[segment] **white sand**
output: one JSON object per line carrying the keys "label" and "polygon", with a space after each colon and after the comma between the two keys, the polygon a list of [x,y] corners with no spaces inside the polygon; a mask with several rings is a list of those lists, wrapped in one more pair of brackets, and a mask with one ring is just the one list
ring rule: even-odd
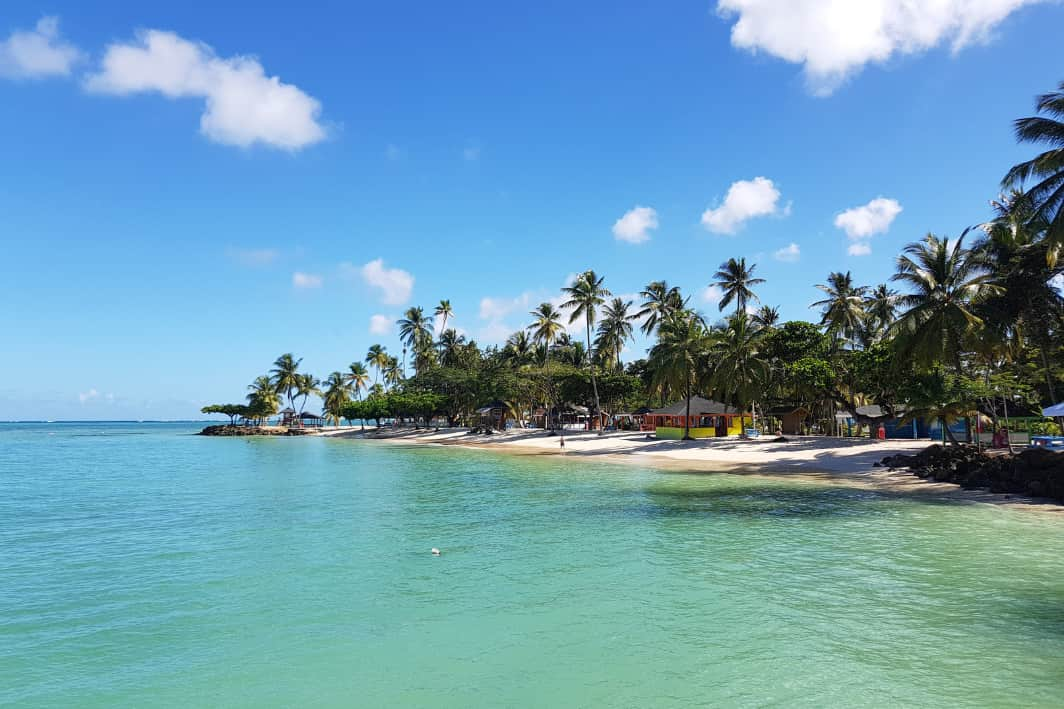
{"label": "white sand", "polygon": [[657,440],[639,432],[614,432],[601,435],[584,432],[566,432],[564,450],[558,436],[549,436],[543,430],[505,432],[491,435],[470,435],[467,429],[379,429],[353,427],[324,430],[318,435],[365,438],[403,444],[455,445],[467,448],[527,455],[561,455],[605,462],[635,464],[696,472],[732,472],[763,475],[795,475],[827,483],[865,487],[959,501],[1014,505],[1064,514],[1064,506],[1015,495],[1002,495],[981,491],[969,491],[952,484],[930,482],[917,477],[906,470],[891,471],[873,464],[888,455],[918,452],[933,442],[926,439],[874,441],[868,439],[789,436],[787,442],[776,443],[768,439],[741,440],[733,438],[686,441]]}
{"label": "white sand", "polygon": [[[430,430],[382,429],[380,435],[366,436],[402,442],[448,444],[519,452],[576,456],[631,456],[649,462],[653,459],[681,462],[713,464],[717,469],[750,468],[780,472],[804,470],[855,474],[874,471],[873,463],[888,455],[919,451],[931,443],[926,440],[894,440],[879,442],[866,439],[847,439],[816,437],[789,437],[787,443],[774,443],[768,438],[748,440],[733,438],[687,441],[657,440],[639,432],[612,432],[601,435],[585,432],[567,432],[564,437],[565,447],[560,446],[561,436],[550,436],[541,430],[498,433],[489,436],[468,434],[467,429],[441,429],[437,434]],[[357,429],[326,430],[322,435],[359,435]]]}

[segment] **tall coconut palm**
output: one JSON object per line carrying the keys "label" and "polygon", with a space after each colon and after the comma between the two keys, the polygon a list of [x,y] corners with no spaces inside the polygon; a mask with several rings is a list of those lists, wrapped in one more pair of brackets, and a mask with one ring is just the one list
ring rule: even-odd
{"label": "tall coconut palm", "polygon": [[822,309],[821,325],[825,327],[836,343],[841,339],[850,343],[853,348],[864,325],[865,313],[864,306],[867,287],[854,285],[850,271],[845,273],[833,272],[829,274],[827,284],[818,284],[816,287],[825,293],[827,297],[812,304],[812,307],[818,307]]}
{"label": "tall coconut palm", "polygon": [[568,296],[568,300],[562,303],[561,308],[572,311],[569,322],[573,323],[582,316],[585,322],[587,345],[587,365],[591,375],[595,404],[595,420],[599,422],[599,433],[602,434],[600,416],[601,409],[597,385],[597,380],[592,359],[592,345],[591,332],[596,320],[597,308],[605,302],[605,298],[613,295],[603,284],[604,278],[600,277],[592,270],[588,270],[576,277],[571,285],[563,288],[563,292]]}
{"label": "tall coconut palm", "polygon": [[347,376],[340,372],[334,370],[326,379],[324,383],[326,389],[323,395],[323,410],[334,424],[338,426],[344,404],[350,401],[351,388]]}
{"label": "tall coconut palm", "polygon": [[511,364],[512,366],[517,367],[527,364],[531,361],[533,354],[533,342],[525,330],[520,330],[511,334],[507,339],[503,347],[502,353],[504,360]]}
{"label": "tall coconut palm", "polygon": [[367,387],[369,380],[369,374],[367,369],[362,362],[352,362],[349,366],[345,379],[351,391],[359,401],[361,398],[361,391]]}
{"label": "tall coconut palm", "polygon": [[649,283],[639,295],[644,299],[640,309],[635,315],[635,319],[642,320],[641,331],[648,336],[654,332],[662,321],[685,308],[686,303],[677,287],[669,287],[666,281],[656,281]]}
{"label": "tall coconut palm", "polygon": [[966,339],[983,324],[972,307],[990,295],[1000,292],[983,257],[963,247],[963,235],[954,241],[928,234],[924,241],[908,244],[896,261],[896,273],[891,279],[907,286],[910,292],[898,296],[898,305],[904,311],[892,329],[904,352],[914,357],[918,363],[929,366],[941,361],[953,365],[958,374],[962,373],[961,355]]}
{"label": "tall coconut palm", "polygon": [[307,401],[310,395],[321,395],[320,386],[321,382],[317,378],[310,374],[297,374],[297,383],[295,389],[297,397],[303,397],[299,410],[302,414]]}
{"label": "tall coconut palm", "polygon": [[553,380],[550,368],[550,352],[560,334],[564,334],[564,327],[561,321],[561,314],[550,302],[543,302],[535,309],[530,312],[534,319],[527,329],[532,334],[533,340],[542,346],[544,367],[547,374],[547,396],[545,422],[545,428],[553,430],[553,421],[551,417],[551,410],[556,405],[554,393]]}
{"label": "tall coconut palm", "polygon": [[722,297],[719,303],[719,310],[723,311],[730,303],[735,302],[737,313],[745,311],[748,303],[760,301],[752,287],[765,283],[764,279],[752,277],[757,264],[746,265],[745,258],[736,259],[732,258],[720,266],[718,271],[714,275],[714,281],[711,285],[718,287],[721,291]]}
{"label": "tall coconut palm", "polygon": [[1046,238],[1051,248],[1047,251],[1047,261],[1054,264],[1064,244],[1064,82],[1060,82],[1057,91],[1039,96],[1036,101],[1036,111],[1046,115],[1023,118],[1015,121],[1015,131],[1018,142],[1048,145],[1049,149],[1009,170],[1002,183],[1005,188],[1023,187],[1033,177],[1036,183],[1024,190],[1024,198],[1034,211],[1032,216],[1046,224]]}
{"label": "tall coconut palm", "polygon": [[1064,316],[1064,300],[1051,281],[1060,270],[1047,262],[1046,252],[1053,247],[1041,238],[1049,226],[1034,214],[1034,208],[1018,190],[991,203],[996,213],[993,219],[979,226],[985,235],[973,244],[972,250],[986,259],[1002,292],[990,296],[980,309],[981,315],[1000,340],[1014,350],[1022,349],[1025,335],[1038,342],[1049,399],[1056,401],[1054,380],[1048,354],[1052,349],[1052,335],[1060,330]]}
{"label": "tall coconut palm", "polygon": [[893,290],[886,284],[879,284],[864,297],[865,325],[870,342],[881,340],[895,319],[897,308],[897,291]]}
{"label": "tall coconut palm", "polygon": [[388,355],[385,347],[379,344],[374,344],[369,347],[364,361],[376,370],[374,381],[375,384],[379,383],[379,377],[382,375],[390,360],[390,356]]}
{"label": "tall coconut palm", "polygon": [[778,307],[772,307],[764,305],[753,314],[752,319],[755,324],[761,327],[772,328],[779,322],[780,316]]}
{"label": "tall coconut palm", "polygon": [[296,360],[291,353],[286,353],[277,358],[270,373],[275,388],[278,393],[285,393],[290,407],[294,405],[294,394],[299,384],[299,376],[298,368],[302,358]]}
{"label": "tall coconut palm", "polygon": [[734,400],[740,412],[740,428],[745,432],[745,409],[755,401],[770,377],[770,364],[760,356],[758,350],[765,331],[755,326],[745,312],[741,311],[730,318],[719,334],[713,350],[714,365],[711,377],[714,389],[722,394],[726,400]]}
{"label": "tall coconut palm", "polygon": [[426,315],[422,307],[411,307],[406,312],[403,318],[397,321],[400,339],[415,354],[415,369],[421,360],[421,356],[424,350],[431,345],[432,337],[433,318]]}
{"label": "tall coconut palm", "polygon": [[272,379],[268,374],[257,377],[248,387],[249,391],[246,398],[250,406],[258,408],[264,412],[275,413],[280,409],[280,396]]}
{"label": "tall coconut palm", "polygon": [[[439,302],[434,311],[434,316],[440,320],[440,335],[447,330],[448,320],[454,317],[454,312],[451,303],[448,299],[444,299]],[[441,344],[440,355],[442,361],[443,350]]]}
{"label": "tall coconut palm", "polygon": [[626,301],[620,298],[614,298],[603,308],[603,316],[599,326],[596,341],[596,346],[602,362],[611,361],[619,369],[621,365],[621,352],[625,344],[633,335],[632,321],[636,318],[629,311],[632,305],[632,301]]}
{"label": "tall coconut palm", "polygon": [[450,366],[454,364],[458,348],[467,342],[464,335],[460,335],[455,329],[450,328],[442,331],[439,338],[440,352],[440,361],[443,366]]}
{"label": "tall coconut palm", "polygon": [[400,365],[399,359],[393,356],[389,356],[383,372],[383,381],[391,387],[395,387],[402,382],[404,377]]}
{"label": "tall coconut palm", "polygon": [[687,310],[674,313],[668,318],[660,321],[658,325],[658,341],[649,351],[648,366],[652,374],[652,385],[655,389],[680,392],[686,400],[686,413],[683,440],[692,440],[690,433],[690,403],[696,389],[704,378],[706,366],[706,356],[712,345],[712,339],[703,321],[697,314]]}

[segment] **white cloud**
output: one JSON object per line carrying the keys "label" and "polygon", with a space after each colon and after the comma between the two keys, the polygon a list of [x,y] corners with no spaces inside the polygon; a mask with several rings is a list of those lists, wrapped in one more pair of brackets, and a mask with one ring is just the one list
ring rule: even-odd
{"label": "white cloud", "polygon": [[[740,180],[731,185],[722,205],[714,209],[707,209],[703,214],[701,220],[703,226],[711,232],[723,234],[734,234],[750,219],[776,214],[781,211],[778,206],[780,195],[772,180],[764,177],[757,177],[752,180]],[[788,208],[782,211],[786,215]]]}
{"label": "white cloud", "polygon": [[854,240],[865,239],[878,234],[886,233],[894,220],[903,210],[899,202],[893,199],[877,198],[864,205],[849,209],[837,215],[834,224],[837,228],[844,230],[848,237]]}
{"label": "white cloud", "polygon": [[100,394],[97,389],[91,388],[86,392],[79,393],[78,397],[81,404],[84,404],[95,399],[99,398]]}
{"label": "white cloud", "polygon": [[381,314],[373,314],[370,319],[369,333],[376,335],[387,335],[392,334],[395,318]]}
{"label": "white cloud", "polygon": [[836,216],[834,225],[845,232],[848,238],[855,243],[851,244],[848,251],[851,255],[866,255],[871,253],[870,239],[875,235],[886,233],[897,216],[904,210],[897,200],[879,197],[864,205],[849,209]]}
{"label": "white cloud", "polygon": [[367,284],[380,290],[381,302],[387,305],[401,305],[408,301],[412,293],[415,278],[409,272],[396,268],[390,269],[385,267],[383,259],[378,258],[363,265],[361,269],[361,276]]}
{"label": "white cloud", "polygon": [[282,83],[278,77],[266,75],[263,66],[252,56],[219,58],[207,44],[190,41],[171,32],[147,30],[138,33],[135,42],[113,44],[107,47],[100,72],[86,79],[86,89],[100,93],[122,95],[144,92],[158,92],[169,98],[203,98],[207,104],[199,122],[201,132],[210,139],[220,143],[245,147],[260,143],[276,148],[298,150],[323,140],[327,133],[319,121],[320,103],[294,85]]}
{"label": "white cloud", "polygon": [[612,227],[612,231],[616,239],[635,244],[646,242],[651,238],[648,230],[658,229],[658,219],[656,210],[649,207],[636,206],[624,214]]}
{"label": "white cloud", "polygon": [[479,329],[477,336],[477,340],[482,344],[501,344],[517,329],[508,327],[504,322],[496,321],[487,324]]}
{"label": "white cloud", "polygon": [[792,242],[787,246],[775,251],[773,255],[776,260],[784,262],[795,262],[799,260],[800,256],[800,246],[796,243]]}
{"label": "white cloud", "polygon": [[1051,286],[1059,291],[1064,291],[1064,274],[1058,274],[1050,279],[1049,284]]}
{"label": "white cloud", "polygon": [[501,320],[517,310],[523,313],[531,309],[532,293],[525,292],[515,298],[510,299],[506,298],[486,297],[482,298],[479,307],[479,318],[486,320]]}
{"label": "white cloud", "polygon": [[45,16],[40,19],[33,30],[15,30],[4,40],[0,40],[0,77],[16,79],[34,79],[52,76],[69,76],[74,65],[83,56],[77,48],[59,38],[57,18]]}
{"label": "white cloud", "polygon": [[789,62],[802,65],[809,88],[817,95],[828,95],[870,62],[884,62],[894,55],[919,53],[948,41],[955,53],[972,42],[984,40],[997,25],[1016,9],[1042,0],[718,0],[717,11],[723,18],[736,20],[731,30],[731,42],[734,47],[755,52],[761,51]]}
{"label": "white cloud", "polygon": [[710,285],[703,289],[700,295],[702,302],[709,304],[714,304],[719,303],[723,296],[721,289],[718,286]]}
{"label": "white cloud", "polygon": [[321,276],[297,271],[293,273],[292,279],[292,283],[295,288],[306,289],[320,288],[323,284],[323,280]]}

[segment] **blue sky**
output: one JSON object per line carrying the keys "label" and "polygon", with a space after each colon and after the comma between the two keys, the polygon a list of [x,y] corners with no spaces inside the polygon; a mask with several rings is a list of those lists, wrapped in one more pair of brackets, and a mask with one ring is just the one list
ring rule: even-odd
{"label": "blue sky", "polygon": [[264,10],[259,3],[171,3],[140,7],[124,2],[11,2],[0,9],[0,237],[5,295],[0,311],[4,359],[15,376],[0,385],[0,419],[193,418],[204,403],[242,400],[246,384],[282,352],[294,352],[319,377],[362,357],[371,342],[399,349],[394,331],[371,332],[371,323],[394,321],[407,306],[451,299],[464,333],[487,345],[526,323],[528,309],[556,295],[570,274],[594,267],[616,294],[634,294],[655,278],[679,285],[706,311],[716,311],[707,287],[718,264],[734,255],[757,261],[762,302],[779,306],[785,318],[815,318],[808,308],[829,270],[852,270],[859,283],[887,280],[898,249],[928,232],[954,234],[986,217],[1002,173],[1032,150],[1014,144],[1009,123],[1060,80],[1061,3],[1017,0],[944,0],[931,9],[908,8],[899,0],[875,0],[839,10],[811,0],[541,3],[518,8],[494,2],[314,4]]}

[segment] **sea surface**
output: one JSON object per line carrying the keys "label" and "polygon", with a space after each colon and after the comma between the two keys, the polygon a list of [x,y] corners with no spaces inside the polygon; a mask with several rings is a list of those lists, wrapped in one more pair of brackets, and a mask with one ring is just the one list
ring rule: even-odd
{"label": "sea surface", "polygon": [[193,436],[198,424],[0,424],[0,706],[632,706],[1016,706],[1064,705],[1064,519],[1057,515],[978,504],[945,503],[800,479],[676,473],[588,461],[319,438],[210,438]]}

